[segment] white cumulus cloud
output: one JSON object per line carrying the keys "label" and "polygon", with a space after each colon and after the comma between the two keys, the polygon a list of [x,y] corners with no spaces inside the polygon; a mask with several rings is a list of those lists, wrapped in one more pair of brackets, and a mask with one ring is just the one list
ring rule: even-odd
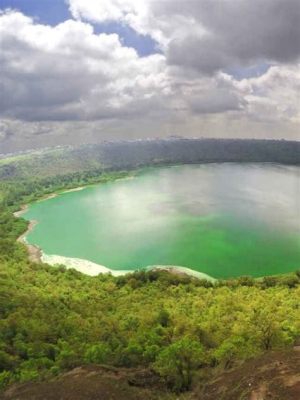
{"label": "white cumulus cloud", "polygon": [[[116,138],[155,137],[176,134],[186,136],[299,138],[300,128],[300,39],[300,9],[298,0],[205,0],[180,2],[143,0],[67,0],[73,18],[55,26],[42,24],[16,10],[3,10],[0,14],[0,38],[1,42],[0,63],[0,146],[7,151],[17,148]],[[134,48],[125,46],[118,34],[95,33],[95,24],[112,22],[128,25],[140,35],[149,35],[157,42],[160,52],[141,58]],[[228,73],[232,69],[241,69],[258,65],[268,62],[271,67],[259,76],[238,79]]]}

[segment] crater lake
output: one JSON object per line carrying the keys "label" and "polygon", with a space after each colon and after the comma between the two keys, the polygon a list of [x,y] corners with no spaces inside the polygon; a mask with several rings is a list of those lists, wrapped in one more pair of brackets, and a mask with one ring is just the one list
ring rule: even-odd
{"label": "crater lake", "polygon": [[221,164],[186,165],[146,169],[129,178],[86,187],[81,190],[65,192],[52,198],[31,204],[23,217],[37,222],[33,229],[27,233],[26,242],[37,246],[50,257],[59,256],[87,260],[114,270],[134,270],[156,265],[180,266],[209,275],[214,278],[226,278],[246,275],[257,277],[293,271],[300,268],[300,167],[272,164],[248,164],[227,163]]}

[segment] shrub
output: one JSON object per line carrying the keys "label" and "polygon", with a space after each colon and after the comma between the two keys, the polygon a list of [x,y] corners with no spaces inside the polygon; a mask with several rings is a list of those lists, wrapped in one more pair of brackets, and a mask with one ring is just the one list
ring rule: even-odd
{"label": "shrub", "polygon": [[107,343],[101,342],[103,343],[96,344],[88,347],[85,353],[84,358],[85,362],[90,363],[100,363],[100,364],[104,363],[104,364],[109,362],[112,356],[112,352],[111,349]]}
{"label": "shrub", "polygon": [[204,354],[203,346],[199,342],[187,337],[184,337],[162,350],[153,366],[155,371],[159,373],[164,378],[171,388],[173,390],[177,392],[187,390],[190,388],[192,381],[193,371],[203,362]]}

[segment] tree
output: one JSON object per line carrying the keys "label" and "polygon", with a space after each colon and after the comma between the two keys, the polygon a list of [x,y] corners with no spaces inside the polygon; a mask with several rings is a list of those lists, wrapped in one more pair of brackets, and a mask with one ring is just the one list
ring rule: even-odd
{"label": "tree", "polygon": [[107,363],[111,357],[112,356],[112,352],[108,344],[103,342],[103,343],[96,344],[88,347],[85,353],[85,361],[89,363]]}
{"label": "tree", "polygon": [[219,363],[223,364],[225,369],[232,367],[235,360],[238,359],[246,359],[255,353],[255,349],[241,337],[233,337],[224,341],[214,352],[214,357]]}
{"label": "tree", "polygon": [[193,371],[203,362],[204,351],[203,347],[200,343],[188,337],[183,338],[178,340],[170,345],[160,352],[156,361],[154,364],[154,369],[164,378],[174,391],[182,391],[187,390],[191,387]]}
{"label": "tree", "polygon": [[163,327],[167,327],[169,324],[170,320],[170,316],[169,312],[165,309],[163,308],[159,311],[158,315],[157,320],[159,324]]}

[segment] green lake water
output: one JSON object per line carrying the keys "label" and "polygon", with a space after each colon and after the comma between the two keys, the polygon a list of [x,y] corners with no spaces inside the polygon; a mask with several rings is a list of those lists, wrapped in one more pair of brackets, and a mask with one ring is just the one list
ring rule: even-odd
{"label": "green lake water", "polygon": [[40,247],[46,254],[85,259],[115,270],[131,270],[153,265],[170,265],[183,266],[209,275],[216,278],[224,278],[248,275],[255,277],[292,271],[300,268],[300,168],[268,164],[228,164],[191,165],[148,169],[131,178],[88,187],[80,191],[68,192],[53,198],[32,204],[24,215],[26,219],[37,220],[38,224],[27,236],[27,241]]}

